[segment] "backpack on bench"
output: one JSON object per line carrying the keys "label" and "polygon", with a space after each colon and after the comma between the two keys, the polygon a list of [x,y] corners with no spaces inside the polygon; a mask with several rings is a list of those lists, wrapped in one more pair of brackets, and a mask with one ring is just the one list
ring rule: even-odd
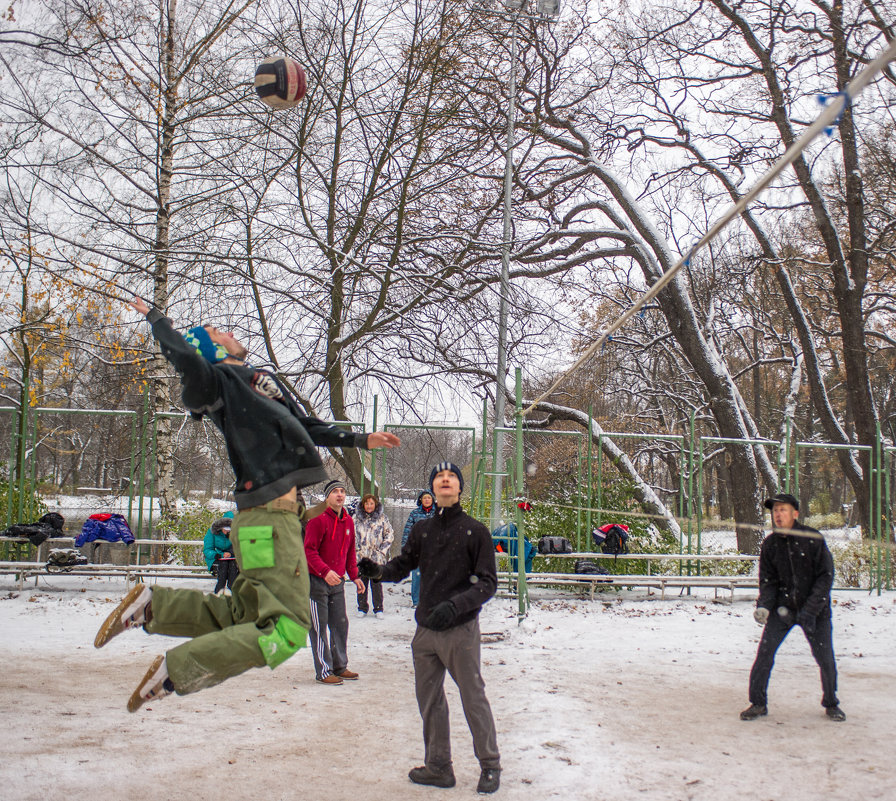
{"label": "backpack on bench", "polygon": [[610,554],[616,556],[629,553],[627,543],[629,536],[629,526],[622,524],[607,524],[592,531],[592,535],[595,545],[600,547],[601,551],[605,554]]}
{"label": "backpack on bench", "polygon": [[558,536],[543,536],[538,543],[538,554],[547,555],[566,554],[573,553],[573,549],[571,543],[567,538]]}

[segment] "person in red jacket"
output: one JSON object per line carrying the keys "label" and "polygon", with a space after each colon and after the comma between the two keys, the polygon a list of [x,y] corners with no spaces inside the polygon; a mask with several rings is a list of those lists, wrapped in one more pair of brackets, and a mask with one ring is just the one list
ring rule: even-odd
{"label": "person in red jacket", "polygon": [[310,638],[317,682],[327,685],[340,685],[345,680],[356,680],[360,675],[348,669],[347,645],[348,625],[344,593],[345,574],[362,593],[365,585],[358,575],[355,550],[355,530],[353,518],[343,509],[347,492],[343,481],[333,479],[324,488],[326,511],[307,522],[304,543],[310,579],[311,619]]}

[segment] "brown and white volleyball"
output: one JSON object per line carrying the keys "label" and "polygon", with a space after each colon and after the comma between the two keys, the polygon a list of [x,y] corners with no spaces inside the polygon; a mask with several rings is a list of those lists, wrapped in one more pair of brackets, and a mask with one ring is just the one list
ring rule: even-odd
{"label": "brown and white volleyball", "polygon": [[273,109],[287,109],[295,107],[303,98],[307,88],[305,71],[294,59],[283,56],[276,56],[265,59],[258,65],[255,75],[255,89],[260,99]]}

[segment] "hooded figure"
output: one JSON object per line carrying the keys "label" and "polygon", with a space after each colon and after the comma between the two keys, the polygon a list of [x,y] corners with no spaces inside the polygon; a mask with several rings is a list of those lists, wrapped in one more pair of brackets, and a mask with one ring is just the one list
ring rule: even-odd
{"label": "hooded figure", "polygon": [[[417,507],[409,515],[405,524],[402,540],[402,548],[407,543],[411,529],[416,522],[433,516],[435,509],[434,497],[431,490],[421,490],[416,499]],[[420,584],[420,569],[414,569],[411,574],[411,590],[412,602],[415,607],[419,604]]]}

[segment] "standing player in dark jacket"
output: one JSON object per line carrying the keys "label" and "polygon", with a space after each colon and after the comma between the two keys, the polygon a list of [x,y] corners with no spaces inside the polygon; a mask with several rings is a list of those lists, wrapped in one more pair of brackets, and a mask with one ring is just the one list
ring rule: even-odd
{"label": "standing player in dark jacket", "polygon": [[393,583],[402,580],[416,567],[421,570],[421,590],[415,616],[418,625],[412,643],[416,693],[423,724],[425,764],[410,771],[409,777],[414,783],[444,787],[455,786],[450,747],[449,712],[443,686],[446,669],[457,684],[481,769],[478,793],[493,793],[499,788],[501,768],[495,726],[480,669],[480,633],[478,618],[481,607],[496,593],[497,579],[493,544],[488,529],[463,511],[459,501],[464,482],[460,469],[447,461],[433,467],[429,482],[436,501],[436,514],[415,524],[400,554],[382,566],[363,558],[358,565],[362,576]]}
{"label": "standing player in dark jacket", "polygon": [[823,693],[822,702],[828,717],[836,722],[846,720],[837,698],[837,674],[832,641],[832,624],[830,594],[834,576],[833,558],[821,534],[816,530],[798,522],[799,502],[792,494],[778,494],[764,503],[772,512],[773,532],[762,542],[759,565],[760,593],[754,617],[764,628],[750,676],[749,691],[750,706],[741,713],[741,720],[753,720],[767,714],[767,689],[776,651],[793,626],[798,625],[802,628],[820,670]]}
{"label": "standing player in dark jacket", "polygon": [[197,327],[182,336],[160,312],[138,299],[130,305],[149,320],[162,353],[181,376],[183,404],[196,416],[207,415],[222,432],[236,480],[234,494],[238,510],[232,526],[231,540],[239,571],[230,596],[218,596],[195,590],[136,585],[103,623],[94,641],[97,648],[125,630],[142,625],[146,632],[193,638],[156,658],[128,701],[132,713],[147,701],[175,692],[182,696],[217,684],[252,667],[277,667],[305,645],[310,621],[309,577],[300,531],[299,488],[327,479],[315,445],[370,448],[398,446],[398,437],[384,431],[361,436],[303,414],[289,393],[272,373],[246,365],[247,350],[233,335],[210,326]]}

